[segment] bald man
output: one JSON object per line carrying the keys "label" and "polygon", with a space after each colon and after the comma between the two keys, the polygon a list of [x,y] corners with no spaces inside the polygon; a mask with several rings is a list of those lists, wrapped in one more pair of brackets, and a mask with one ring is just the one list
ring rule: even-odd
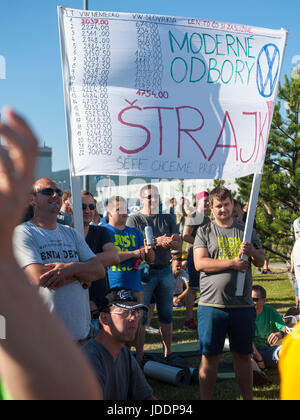
{"label": "bald man", "polygon": [[94,281],[105,276],[105,270],[102,264],[88,246],[83,237],[73,228],[57,223],[57,215],[61,207],[62,197],[62,192],[51,178],[41,178],[34,183],[31,195],[31,202],[34,212],[33,218],[29,221],[17,226],[14,232],[14,251],[18,262],[32,282],[39,287],[39,292],[51,311],[55,311],[62,319],[75,340],[82,344],[89,338],[91,316],[90,313],[88,287]]}

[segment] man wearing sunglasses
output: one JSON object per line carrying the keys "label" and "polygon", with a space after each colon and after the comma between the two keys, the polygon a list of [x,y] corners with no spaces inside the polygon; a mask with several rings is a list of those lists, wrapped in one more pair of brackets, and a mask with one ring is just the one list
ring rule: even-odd
{"label": "man wearing sunglasses", "polygon": [[[160,330],[164,352],[164,356],[171,364],[174,360],[174,356],[171,352],[173,309],[173,299],[174,283],[172,271],[170,263],[171,257],[171,250],[182,250],[182,241],[180,236],[173,216],[169,214],[161,214],[159,211],[160,198],[158,188],[152,185],[146,185],[141,189],[140,194],[143,209],[139,213],[131,215],[127,222],[127,226],[135,228],[141,231],[145,235],[145,226],[151,226],[152,228],[156,247],[154,263],[150,265],[150,271],[148,279],[142,278],[145,305],[149,306],[153,295],[154,295],[157,308],[160,325]],[[144,316],[144,326],[148,322]]]}
{"label": "man wearing sunglasses", "polygon": [[[117,249],[114,245],[109,231],[106,227],[95,225],[93,223],[95,216],[96,209],[95,200],[92,194],[88,191],[82,191],[81,194],[84,231],[84,237],[91,250],[95,253],[97,257],[106,269],[114,265],[118,265],[120,261]],[[92,284],[89,290],[90,301],[92,316],[93,336],[99,331],[98,310],[106,293],[109,288],[109,282],[106,274],[106,276],[92,283]]]}
{"label": "man wearing sunglasses", "polygon": [[90,249],[81,235],[73,228],[57,223],[57,215],[61,207],[62,192],[51,178],[41,178],[34,183],[30,200],[34,210],[33,218],[29,221],[18,226],[14,233],[14,248],[16,257],[20,265],[33,283],[39,287],[40,294],[51,310],[56,312],[62,319],[75,340],[82,342],[89,337],[91,316],[90,312],[88,288],[93,281],[105,277],[105,269],[100,261]]}
{"label": "man wearing sunglasses", "polygon": [[256,311],[255,330],[255,334],[253,346],[253,355],[260,369],[277,367],[278,359],[277,355],[279,347],[278,344],[286,334],[286,326],[280,314],[274,307],[265,304],[267,295],[265,289],[259,285],[252,286],[252,297]]}
{"label": "man wearing sunglasses", "polygon": [[99,383],[103,389],[105,400],[140,400],[155,399],[152,395],[152,390],[148,384],[137,362],[125,344],[134,340],[139,320],[142,316],[143,311],[148,311],[147,307],[141,303],[138,303],[131,290],[125,288],[117,287],[109,290],[105,297],[100,313],[99,320],[102,326],[100,332],[96,338],[88,342],[83,348],[93,368]]}

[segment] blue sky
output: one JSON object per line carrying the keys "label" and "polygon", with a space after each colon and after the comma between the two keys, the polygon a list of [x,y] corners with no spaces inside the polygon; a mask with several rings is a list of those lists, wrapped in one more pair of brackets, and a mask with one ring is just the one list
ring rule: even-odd
{"label": "blue sky", "polygon": [[[61,5],[79,9],[83,9],[83,0],[65,0],[65,2],[54,0],[1,0],[0,11],[1,22],[0,29],[0,56],[4,57],[6,64],[6,79],[0,79],[0,107],[7,104],[11,105],[28,118],[35,130],[41,143],[53,148],[53,171],[68,168],[68,159],[62,82],[57,17],[57,6]],[[252,0],[246,3],[240,0],[212,1],[191,0],[187,1],[169,0],[133,1],[109,0],[89,0],[89,10],[97,10],[150,13],[203,18],[225,22],[237,23],[275,29],[286,28],[289,32],[288,40],[282,72],[281,81],[284,74],[290,75],[290,70],[294,66],[293,61],[298,57],[300,66],[300,0]]]}

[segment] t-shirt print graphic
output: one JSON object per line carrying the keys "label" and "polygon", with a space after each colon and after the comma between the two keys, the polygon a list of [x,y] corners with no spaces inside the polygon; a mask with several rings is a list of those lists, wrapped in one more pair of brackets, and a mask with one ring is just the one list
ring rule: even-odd
{"label": "t-shirt print graphic", "polygon": [[237,257],[239,253],[241,246],[241,239],[238,237],[221,237],[217,236],[218,242],[218,249],[219,247],[218,255],[218,259],[221,260],[231,260]]}

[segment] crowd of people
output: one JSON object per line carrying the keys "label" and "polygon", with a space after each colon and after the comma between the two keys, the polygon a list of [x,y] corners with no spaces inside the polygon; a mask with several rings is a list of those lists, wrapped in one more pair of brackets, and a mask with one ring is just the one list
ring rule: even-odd
{"label": "crowd of people", "polygon": [[[277,311],[266,303],[266,290],[260,286],[252,286],[252,265],[263,268],[266,258],[262,245],[254,230],[249,244],[243,241],[245,227],[244,214],[239,203],[234,201],[230,191],[224,187],[216,187],[210,193],[203,191],[196,195],[194,208],[183,198],[176,210],[176,199],[170,199],[165,213],[160,211],[159,189],[152,185],[144,185],[140,190],[141,210],[129,216],[126,197],[116,196],[108,198],[105,218],[97,214],[96,201],[89,191],[81,191],[84,235],[79,234],[72,226],[72,197],[70,191],[62,191],[51,178],[41,178],[32,183],[33,170],[37,149],[37,140],[26,122],[12,111],[7,110],[7,123],[0,123],[0,132],[9,146],[0,148],[0,212],[1,216],[0,272],[0,301],[1,315],[7,319],[7,338],[0,341],[0,378],[14,399],[80,399],[141,400],[156,399],[142,371],[146,328],[150,324],[154,306],[156,306],[163,352],[163,362],[175,365],[181,363],[176,354],[172,353],[173,317],[174,307],[182,306],[186,307],[186,319],[182,328],[198,331],[201,360],[199,371],[200,399],[211,399],[225,340],[228,335],[233,358],[236,377],[243,399],[253,399],[253,360],[261,369],[278,363],[278,343],[287,333],[285,325]],[[242,297],[235,293],[238,273],[246,274]],[[294,250],[295,272],[300,271],[300,241],[296,241]],[[197,297],[198,315],[195,321],[193,309]],[[30,210],[24,208],[30,198]],[[135,355],[129,350],[135,346]]]}

